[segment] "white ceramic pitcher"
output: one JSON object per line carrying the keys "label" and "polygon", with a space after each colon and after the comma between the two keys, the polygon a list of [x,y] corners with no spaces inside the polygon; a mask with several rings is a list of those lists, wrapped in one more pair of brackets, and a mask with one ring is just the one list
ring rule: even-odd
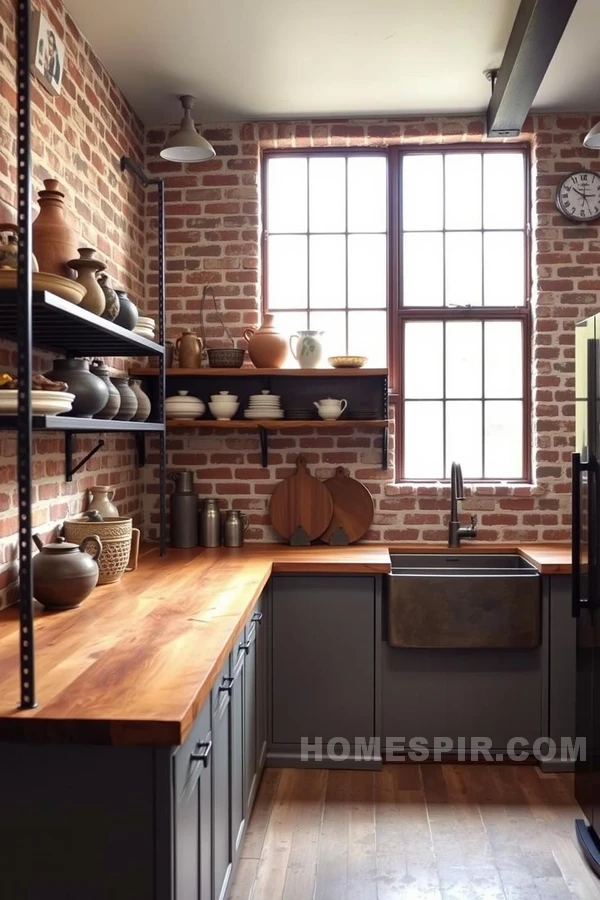
{"label": "white ceramic pitcher", "polygon": [[[321,360],[323,352],[322,344],[320,339],[324,333],[323,331],[303,330],[291,335],[289,342],[291,352],[301,368],[317,368]],[[296,339],[295,347],[293,344],[294,339]]]}

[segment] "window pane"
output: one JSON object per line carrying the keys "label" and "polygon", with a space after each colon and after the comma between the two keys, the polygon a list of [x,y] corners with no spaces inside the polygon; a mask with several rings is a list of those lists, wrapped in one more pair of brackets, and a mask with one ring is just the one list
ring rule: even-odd
{"label": "window pane", "polygon": [[439,154],[405,155],[402,164],[402,226],[406,231],[439,230],[443,228],[443,157]]}
{"label": "window pane", "polygon": [[497,229],[524,228],[525,199],[524,156],[519,153],[500,152],[496,153],[484,153],[484,227]]}
{"label": "window pane", "polygon": [[445,159],[445,228],[450,229],[466,229],[481,228],[482,210],[482,179],[481,154],[473,153],[449,153]]}
{"label": "window pane", "polygon": [[333,355],[346,355],[346,311],[333,312],[327,311],[311,311],[309,318],[309,328],[315,330],[324,332],[321,338],[323,353],[320,365],[327,366],[327,357]]}
{"label": "window pane", "polygon": [[367,367],[385,367],[387,363],[387,319],[385,310],[364,312],[352,311],[348,313],[348,329],[349,333],[348,354],[366,356],[368,360]]}
{"label": "window pane", "polygon": [[453,398],[482,398],[482,322],[461,321],[461,322],[447,322],[446,327],[446,397]]}
{"label": "window pane", "polygon": [[309,162],[309,230],[316,232],[344,232],[346,227],[346,162],[344,157],[336,157],[320,156],[311,158]]}
{"label": "window pane", "polygon": [[485,477],[502,479],[513,478],[519,478],[523,477],[522,462],[522,443],[523,421],[522,402],[513,400],[505,401],[494,400],[485,402]]}
{"label": "window pane", "polygon": [[443,470],[443,404],[439,401],[409,401],[405,404],[404,427],[404,477],[410,479],[439,479]]}
{"label": "window pane", "polygon": [[404,234],[403,265],[403,306],[442,306],[444,281],[443,272],[443,235],[439,233],[430,234],[422,233]]}
{"label": "window pane", "polygon": [[359,156],[348,158],[348,232],[385,232],[387,227],[387,161],[386,157]]}
{"label": "window pane", "polygon": [[445,263],[446,267],[446,306],[480,306],[482,302],[482,237],[480,232],[446,232],[446,241]]}
{"label": "window pane", "polygon": [[443,324],[439,322],[407,322],[405,326],[404,339],[404,396],[408,399],[443,398]]}
{"label": "window pane", "polygon": [[525,272],[524,267],[524,241],[522,232],[489,232],[484,234],[484,305],[489,306],[510,306],[523,305],[524,299]]}
{"label": "window pane", "polygon": [[489,321],[484,324],[485,356],[485,395],[489,398],[521,398],[523,394],[523,330],[520,322]]}
{"label": "window pane", "polygon": [[481,478],[483,473],[482,468],[482,404],[478,401],[448,401],[446,405],[446,466],[445,477],[449,477],[452,461],[460,462],[464,478]]}
{"label": "window pane", "polygon": [[269,160],[267,172],[267,225],[270,233],[284,232],[305,232],[307,228],[307,159],[303,157],[277,157]]}
{"label": "window pane", "polygon": [[[307,312],[275,312],[274,324],[278,331],[287,337],[297,332],[308,328],[308,316]],[[297,363],[290,350],[285,363],[285,367],[297,368]]]}
{"label": "window pane", "polygon": [[305,236],[289,236],[270,236],[268,246],[268,283],[269,307],[275,309],[286,309],[301,308],[307,306],[307,240]]}
{"label": "window pane", "polygon": [[346,239],[344,235],[319,235],[310,237],[310,306],[325,308],[346,307]]}
{"label": "window pane", "polygon": [[385,235],[356,234],[348,236],[348,303],[349,307],[370,308],[385,308],[387,301],[387,243]]}

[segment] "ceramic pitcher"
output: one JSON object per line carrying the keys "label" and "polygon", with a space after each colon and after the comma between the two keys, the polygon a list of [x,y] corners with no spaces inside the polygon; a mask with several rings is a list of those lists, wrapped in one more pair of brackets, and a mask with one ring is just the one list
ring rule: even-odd
{"label": "ceramic pitcher", "polygon": [[96,485],[92,488],[88,489],[88,510],[97,510],[103,518],[118,517],[119,513],[117,508],[112,502],[115,493],[114,489],[104,485]]}
{"label": "ceramic pitcher", "polygon": [[[325,332],[310,330],[303,330],[291,335],[289,342],[291,352],[301,368],[317,368],[321,360],[323,349],[322,344],[320,339]],[[297,341],[294,347],[294,340]]]}

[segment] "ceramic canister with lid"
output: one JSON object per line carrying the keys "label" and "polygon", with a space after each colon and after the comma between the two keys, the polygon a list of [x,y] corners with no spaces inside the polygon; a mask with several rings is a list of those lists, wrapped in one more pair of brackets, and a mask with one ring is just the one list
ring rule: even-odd
{"label": "ceramic canister with lid", "polygon": [[102,544],[96,534],[87,537],[80,545],[66,542],[62,537],[55,542],[44,545],[38,535],[34,535],[33,539],[40,552],[33,558],[33,592],[35,599],[48,609],[59,610],[71,609],[80,605],[97,584],[99,576],[99,567],[96,561],[102,551]]}
{"label": "ceramic canister with lid", "polygon": [[171,546],[178,548],[190,548],[198,545],[198,496],[194,490],[193,479],[193,472],[186,470],[179,472],[172,472],[169,477],[174,481],[174,489],[170,497],[170,538]]}

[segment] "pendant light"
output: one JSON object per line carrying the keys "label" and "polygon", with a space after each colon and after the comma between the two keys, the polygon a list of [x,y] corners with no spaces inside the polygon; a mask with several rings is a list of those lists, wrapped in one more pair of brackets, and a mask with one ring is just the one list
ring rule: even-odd
{"label": "pendant light", "polygon": [[190,95],[184,95],[180,97],[184,111],[184,115],[179,130],[168,138],[160,153],[161,157],[170,161],[181,163],[201,162],[210,159],[215,156],[216,152],[210,143],[198,133],[191,112],[196,98]]}
{"label": "pendant light", "polygon": [[585,147],[596,150],[600,150],[600,122],[597,122],[588,133],[585,138],[583,142]]}

